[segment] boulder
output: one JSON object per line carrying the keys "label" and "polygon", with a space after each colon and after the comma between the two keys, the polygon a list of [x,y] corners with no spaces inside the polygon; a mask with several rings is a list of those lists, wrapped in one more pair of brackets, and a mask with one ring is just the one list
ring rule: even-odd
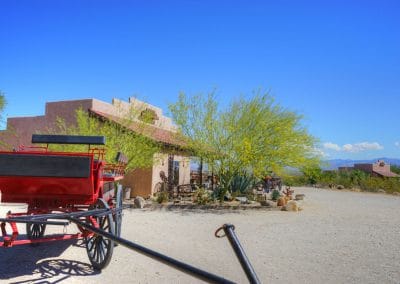
{"label": "boulder", "polygon": [[288,202],[282,209],[282,210],[287,211],[291,211],[296,212],[302,210],[301,207],[300,207],[298,202],[294,200],[292,200]]}
{"label": "boulder", "polygon": [[131,192],[131,188],[124,188],[123,193],[123,199],[126,200],[130,199]]}
{"label": "boulder", "polygon": [[285,197],[279,197],[277,201],[277,206],[285,206],[287,201]]}
{"label": "boulder", "polygon": [[261,206],[270,207],[270,206],[269,202],[265,200],[261,200],[260,203]]}
{"label": "boulder", "polygon": [[378,191],[376,192],[381,193],[386,193],[386,191],[382,189],[378,189]]}
{"label": "boulder", "polygon": [[277,208],[277,202],[270,200],[268,202],[271,207],[273,208]]}
{"label": "boulder", "polygon": [[304,194],[296,194],[295,196],[295,200],[303,200],[305,196]]}
{"label": "boulder", "polygon": [[344,189],[344,186],[342,185],[337,185],[336,188],[340,190]]}
{"label": "boulder", "polygon": [[145,199],[143,197],[139,196],[137,196],[134,200],[134,204],[135,208],[140,208],[140,209],[144,208],[145,204]]}
{"label": "boulder", "polygon": [[230,193],[228,192],[226,192],[224,196],[224,200],[227,201],[231,201],[232,199],[232,197]]}
{"label": "boulder", "polygon": [[248,204],[249,202],[247,197],[236,197],[235,200],[240,201],[241,204]]}

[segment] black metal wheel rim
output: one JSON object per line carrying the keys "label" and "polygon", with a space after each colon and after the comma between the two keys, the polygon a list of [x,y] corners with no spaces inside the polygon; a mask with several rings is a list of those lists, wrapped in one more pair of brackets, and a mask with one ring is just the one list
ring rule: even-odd
{"label": "black metal wheel rim", "polygon": [[[94,269],[99,270],[103,269],[108,265],[111,259],[113,251],[114,243],[112,240],[103,237],[99,235],[94,234],[90,236],[85,238],[86,248],[89,259]],[[114,224],[112,218],[112,213],[102,216],[93,216],[99,226],[99,229],[103,230],[109,233],[114,234]],[[97,203],[93,206],[91,206],[90,210],[97,209],[101,209],[108,208],[107,203],[102,199],[98,199]]]}

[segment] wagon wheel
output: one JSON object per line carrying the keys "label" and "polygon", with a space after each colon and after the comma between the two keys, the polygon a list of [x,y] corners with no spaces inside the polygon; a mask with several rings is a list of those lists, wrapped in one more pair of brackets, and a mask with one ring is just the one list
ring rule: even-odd
{"label": "wagon wheel", "polygon": [[119,238],[121,234],[122,216],[122,209],[123,197],[123,193],[122,186],[120,185],[118,185],[116,194],[115,203],[115,209],[117,209],[116,213],[113,215],[115,228],[114,228],[116,237],[117,235]]}
{"label": "wagon wheel", "polygon": [[[114,243],[112,240],[103,237],[99,235],[93,234],[85,238],[86,248],[89,259],[94,269],[100,270],[106,267],[109,263],[111,259],[113,251]],[[99,229],[107,232],[114,235],[114,229],[112,217],[112,213],[102,216],[92,216],[88,218],[97,223]],[[102,199],[98,199],[96,204],[90,206],[88,210],[109,208],[106,202]]]}
{"label": "wagon wheel", "polygon": [[[26,223],[26,230],[28,239],[33,240],[39,239],[43,237],[46,228],[46,224],[30,223]],[[39,244],[37,243],[31,243],[32,246],[36,246]]]}

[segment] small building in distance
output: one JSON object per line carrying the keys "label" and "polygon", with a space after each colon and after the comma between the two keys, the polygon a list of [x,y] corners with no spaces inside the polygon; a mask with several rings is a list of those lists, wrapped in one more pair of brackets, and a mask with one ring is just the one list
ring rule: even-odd
{"label": "small building in distance", "polygon": [[392,172],[390,168],[390,164],[385,163],[383,160],[378,160],[377,162],[373,163],[362,163],[356,164],[355,163],[353,167],[339,167],[338,170],[343,172],[344,171],[360,170],[374,177],[400,177],[400,175],[397,174]]}

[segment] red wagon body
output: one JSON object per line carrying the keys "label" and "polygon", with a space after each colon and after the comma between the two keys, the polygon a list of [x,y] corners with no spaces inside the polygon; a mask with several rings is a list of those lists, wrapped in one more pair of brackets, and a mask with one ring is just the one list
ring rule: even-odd
{"label": "red wagon body", "polygon": [[[115,194],[114,182],[122,178],[127,160],[120,152],[114,164],[107,164],[104,159],[105,150],[101,148],[91,148],[91,145],[104,145],[106,138],[99,136],[33,135],[31,143],[46,143],[47,147],[22,147],[17,151],[0,151],[0,180],[1,202],[10,203],[25,203],[29,205],[26,213],[8,213],[6,219],[2,219],[1,226],[3,238],[0,242],[0,246],[8,247],[19,244],[33,244],[48,241],[83,237],[86,241],[89,258],[95,268],[102,269],[107,265],[111,258],[113,243],[109,240],[98,241],[102,238],[78,226],[81,233],[67,236],[67,235],[44,237],[45,225],[65,225],[67,222],[51,221],[60,219],[79,218],[96,227],[104,229],[119,236],[121,230],[122,188]],[[64,144],[88,144],[88,152],[57,152],[49,151],[48,147],[49,143]],[[18,233],[16,223],[27,223],[27,233],[28,239],[17,239]],[[12,229],[12,236],[7,235],[6,228],[8,222]],[[101,256],[96,253],[103,252]]]}
{"label": "red wagon body", "polygon": [[5,152],[0,152],[0,187],[2,194],[2,202],[23,203],[27,203],[36,207],[48,206],[55,207],[63,207],[73,204],[89,205],[96,201],[103,187],[102,172],[105,163],[101,161],[94,161],[93,154],[48,153],[28,151],[30,152],[17,152],[13,153]]}

